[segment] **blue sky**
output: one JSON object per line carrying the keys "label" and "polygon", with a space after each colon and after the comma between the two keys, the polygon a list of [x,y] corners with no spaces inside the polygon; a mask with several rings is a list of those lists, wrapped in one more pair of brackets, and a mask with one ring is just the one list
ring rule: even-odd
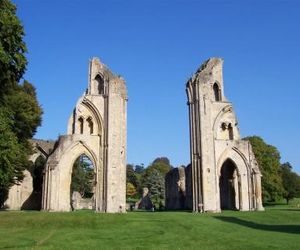
{"label": "blue sky", "polygon": [[186,81],[207,58],[216,56],[224,58],[224,77],[225,95],[233,104],[237,115],[242,136],[259,135],[268,143],[277,147],[281,153],[282,161],[289,161],[300,174],[299,148],[300,134],[300,63],[300,1],[163,1],[130,1],[58,0],[45,1],[31,0],[14,0],[18,7],[18,14],[25,27],[29,63],[25,78],[36,85],[39,101],[44,109],[43,122],[35,137],[45,139],[56,139],[59,134],[65,134],[68,118],[76,102],[87,86],[88,59],[97,56],[116,73],[122,75],[127,83],[129,97],[128,108],[128,162],[148,165],[155,157],[168,156],[174,166],[189,163],[189,140],[188,111],[186,103],[185,86]]}

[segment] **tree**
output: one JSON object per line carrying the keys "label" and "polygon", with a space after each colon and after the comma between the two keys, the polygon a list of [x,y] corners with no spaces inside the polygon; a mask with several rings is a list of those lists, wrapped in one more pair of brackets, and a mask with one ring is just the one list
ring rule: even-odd
{"label": "tree", "polygon": [[154,169],[146,174],[143,181],[144,187],[147,187],[150,191],[151,196],[151,200],[153,200],[157,203],[158,203],[165,198],[165,180],[161,173],[158,170]]}
{"label": "tree", "polygon": [[7,195],[8,189],[12,184],[15,184],[22,180],[23,176],[24,164],[27,158],[26,151],[21,144],[18,143],[18,139],[11,129],[13,123],[9,118],[8,120],[9,115],[8,111],[0,107],[0,160],[0,207],[6,199]]}
{"label": "tree", "polygon": [[157,170],[163,177],[173,168],[170,164],[170,162],[168,158],[166,157],[157,157],[152,163],[146,170],[146,172],[150,172],[154,170]]}
{"label": "tree", "polygon": [[8,0],[0,0],[0,111],[1,126],[0,159],[0,191],[2,199],[0,202],[0,207],[2,206],[5,194],[12,185],[22,180],[24,168],[29,168],[30,164],[28,158],[32,151],[31,146],[28,141],[35,133],[37,128],[41,123],[42,110],[37,101],[35,88],[29,82],[25,81],[21,85],[19,83],[26,69],[27,61],[25,55],[27,49],[23,40],[24,32],[23,28],[16,14],[16,6]]}
{"label": "tree", "polygon": [[126,177],[126,182],[129,183],[133,184],[135,188],[138,186],[138,179],[136,174],[134,170],[134,165],[130,164],[127,164]]}
{"label": "tree", "polygon": [[11,117],[14,122],[13,130],[17,136],[19,140],[23,142],[28,140],[28,139],[32,138],[35,133],[38,126],[40,126],[41,122],[42,109],[38,103],[36,95],[36,91],[33,85],[31,85],[26,79],[23,84],[17,86],[12,90],[11,90],[9,94],[5,95],[4,98],[6,105],[11,111]]}
{"label": "tree", "polygon": [[280,154],[276,147],[266,144],[263,139],[257,136],[253,136],[249,137],[244,138],[249,140],[252,146],[253,151],[260,168],[262,175],[262,189],[263,199],[266,201],[274,201],[282,197],[283,191],[284,191],[281,178],[280,171]]}
{"label": "tree", "polygon": [[126,188],[126,196],[129,197],[133,197],[136,193],[136,189],[135,187],[132,183],[128,182],[127,181]]}
{"label": "tree", "polygon": [[139,165],[135,165],[134,168],[135,173],[140,174],[142,174],[145,169],[143,164]]}
{"label": "tree", "polygon": [[81,155],[75,162],[73,166],[72,178],[71,185],[71,196],[74,191],[76,191],[80,193],[82,197],[87,198],[88,198],[92,197],[93,193],[94,183],[94,179],[95,175],[92,163],[91,162],[85,155]]}
{"label": "tree", "polygon": [[287,162],[281,165],[281,174],[284,190],[283,194],[284,200],[285,198],[288,205],[289,203],[289,201],[298,196],[300,191],[300,178],[296,173],[292,171],[292,167],[289,162]]}
{"label": "tree", "polygon": [[26,68],[27,62],[25,55],[27,49],[25,44],[23,40],[24,32],[23,27],[20,21],[16,15],[16,6],[8,0],[0,0],[0,103],[2,101],[1,96],[2,95],[7,92],[7,89],[16,86],[22,77],[24,73]]}

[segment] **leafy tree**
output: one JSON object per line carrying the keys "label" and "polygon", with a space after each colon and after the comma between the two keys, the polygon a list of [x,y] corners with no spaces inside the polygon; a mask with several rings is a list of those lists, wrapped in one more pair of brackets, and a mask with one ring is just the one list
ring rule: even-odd
{"label": "leafy tree", "polygon": [[157,203],[164,199],[165,195],[165,180],[161,173],[158,170],[154,169],[151,171],[147,172],[145,176],[144,177],[143,186],[148,188],[150,191],[152,201],[153,200]]}
{"label": "leafy tree", "polygon": [[289,201],[298,196],[299,196],[300,188],[300,178],[296,173],[292,171],[292,167],[289,162],[287,162],[281,165],[281,173],[283,185],[284,189],[283,196],[286,200],[286,201],[288,205]]}
{"label": "leafy tree", "polygon": [[11,111],[11,117],[14,122],[13,132],[14,131],[20,141],[26,141],[30,138],[32,138],[36,131],[37,127],[41,125],[41,120],[42,110],[38,103],[36,95],[36,91],[33,85],[31,85],[28,81],[24,81],[23,85],[19,85],[12,91],[4,97],[7,106]]}
{"label": "leafy tree", "polygon": [[24,32],[23,27],[20,21],[16,15],[16,6],[8,0],[0,0],[0,103],[2,101],[1,96],[2,95],[7,92],[7,89],[17,85],[19,81],[22,77],[24,73],[26,68],[27,62],[25,55],[27,49],[25,44],[23,40]]}
{"label": "leafy tree", "polygon": [[27,63],[25,55],[27,49],[23,40],[24,32],[23,27],[16,14],[16,7],[8,0],[0,0],[0,101],[1,137],[0,148],[0,190],[2,201],[0,201],[0,208],[4,199],[4,195],[13,184],[23,179],[23,169],[31,167],[27,157],[31,154],[31,147],[28,141],[34,134],[37,128],[41,123],[42,110],[37,101],[35,89],[29,82],[25,81],[20,86],[19,82],[25,71]]}
{"label": "leafy tree", "polygon": [[13,122],[9,118],[9,112],[0,107],[0,160],[0,208],[7,196],[8,189],[11,185],[16,183],[23,178],[24,163],[27,159],[26,151],[21,143],[20,145],[16,136],[12,131],[11,128],[13,126]]}
{"label": "leafy tree", "polygon": [[131,164],[127,164],[126,178],[126,182],[129,183],[133,184],[135,188],[137,187],[139,183],[138,184],[138,179],[137,175],[134,170],[134,165]]}
{"label": "leafy tree", "polygon": [[280,154],[276,147],[266,144],[263,139],[257,136],[253,136],[249,137],[244,138],[249,140],[251,144],[257,161],[259,165],[260,169],[262,173],[262,189],[263,199],[266,201],[273,201],[279,199],[282,195],[284,190],[283,188],[282,181],[280,173]]}
{"label": "leafy tree", "polygon": [[140,174],[142,174],[143,173],[145,169],[143,164],[139,165],[135,165],[134,168],[135,173]]}
{"label": "leafy tree", "polygon": [[127,181],[126,188],[126,196],[129,197],[133,197],[136,193],[136,189],[135,187],[132,183],[128,182]]}
{"label": "leafy tree", "polygon": [[170,162],[168,158],[166,157],[158,157],[160,158],[156,158],[152,163],[146,170],[146,172],[150,172],[154,170],[157,170],[163,177],[173,168],[170,164]]}

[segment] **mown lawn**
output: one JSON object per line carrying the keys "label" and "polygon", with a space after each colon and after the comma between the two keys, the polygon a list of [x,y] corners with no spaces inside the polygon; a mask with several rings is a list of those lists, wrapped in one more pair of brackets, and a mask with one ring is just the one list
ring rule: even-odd
{"label": "mown lawn", "polygon": [[125,214],[103,214],[86,211],[81,211],[69,213],[25,212],[0,212],[0,248],[37,249],[300,249],[300,209],[293,205],[266,206],[266,212],[242,212],[226,211],[220,214],[195,214],[187,212],[132,212]]}

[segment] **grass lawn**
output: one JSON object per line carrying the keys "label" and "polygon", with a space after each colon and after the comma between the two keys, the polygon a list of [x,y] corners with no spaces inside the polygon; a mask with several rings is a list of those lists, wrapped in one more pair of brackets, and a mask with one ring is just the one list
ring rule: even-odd
{"label": "grass lawn", "polygon": [[[242,212],[226,211],[220,214],[195,214],[187,212],[132,212],[125,214],[103,214],[86,211],[80,211],[69,213],[27,212],[0,212],[0,248],[43,249],[171,249],[300,249],[300,209],[294,204],[288,206],[284,205],[267,206],[265,212]],[[300,203],[299,199],[294,203]]]}

